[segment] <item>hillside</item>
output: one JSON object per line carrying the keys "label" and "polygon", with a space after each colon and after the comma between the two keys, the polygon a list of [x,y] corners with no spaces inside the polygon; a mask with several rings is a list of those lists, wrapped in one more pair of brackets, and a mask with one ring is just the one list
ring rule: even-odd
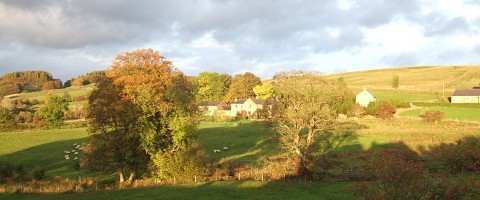
{"label": "hillside", "polygon": [[479,64],[474,66],[436,66],[414,67],[393,68],[350,72],[326,75],[324,76],[328,79],[336,80],[342,77],[349,87],[359,89],[366,87],[371,90],[396,90],[391,87],[392,78],[395,75],[399,77],[400,81],[398,90],[410,91],[414,92],[441,93],[444,84],[446,93],[449,95],[456,89],[467,89],[480,84],[480,68]]}

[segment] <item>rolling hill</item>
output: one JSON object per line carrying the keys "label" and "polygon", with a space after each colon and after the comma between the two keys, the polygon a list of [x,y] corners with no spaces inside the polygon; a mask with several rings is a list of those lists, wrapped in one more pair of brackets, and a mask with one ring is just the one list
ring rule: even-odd
{"label": "rolling hill", "polygon": [[[399,90],[417,92],[425,92],[429,93],[442,92],[443,86],[445,87],[445,91],[449,93],[453,92],[456,89],[467,89],[480,84],[480,65],[473,65],[471,66],[435,66],[413,67],[392,68],[361,71],[324,75],[328,79],[336,80],[342,77],[349,87],[360,89],[364,87],[375,90]],[[400,80],[400,84],[398,89],[391,88],[392,76],[398,76]]]}

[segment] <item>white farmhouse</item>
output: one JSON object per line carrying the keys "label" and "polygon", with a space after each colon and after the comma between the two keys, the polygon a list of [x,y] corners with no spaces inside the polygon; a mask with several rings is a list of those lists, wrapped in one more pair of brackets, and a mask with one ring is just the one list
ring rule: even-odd
{"label": "white farmhouse", "polygon": [[370,102],[374,102],[376,101],[376,97],[374,96],[366,90],[366,88],[364,88],[364,90],[357,95],[356,96],[356,103],[364,107],[367,107]]}

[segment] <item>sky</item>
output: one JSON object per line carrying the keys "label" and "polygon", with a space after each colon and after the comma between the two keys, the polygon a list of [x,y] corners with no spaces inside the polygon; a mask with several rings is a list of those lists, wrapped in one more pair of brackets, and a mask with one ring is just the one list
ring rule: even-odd
{"label": "sky", "polygon": [[157,50],[188,76],[205,71],[233,74],[251,72],[264,79],[271,78],[277,71],[300,70],[311,70],[327,74],[331,73],[406,66],[461,65],[480,64],[480,0],[320,0],[135,0],[0,0],[0,73],[30,70],[45,70],[64,81],[92,71],[108,69],[115,56],[124,52],[147,48]]}

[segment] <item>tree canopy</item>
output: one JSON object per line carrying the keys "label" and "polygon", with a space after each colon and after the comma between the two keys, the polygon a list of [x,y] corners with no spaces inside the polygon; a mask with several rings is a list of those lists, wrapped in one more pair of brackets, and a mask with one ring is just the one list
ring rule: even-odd
{"label": "tree canopy", "polygon": [[270,99],[274,97],[274,91],[273,87],[269,84],[263,83],[265,84],[255,86],[253,89],[254,92],[257,99]]}
{"label": "tree canopy", "polygon": [[253,88],[258,85],[261,85],[262,83],[260,78],[249,72],[247,72],[243,74],[239,74],[235,75],[233,79],[227,94],[226,93],[225,100],[228,102],[232,102],[236,99],[247,98],[251,97],[253,98],[255,97],[255,93],[253,92]]}
{"label": "tree canopy", "polygon": [[227,93],[231,83],[231,76],[226,74],[220,74],[216,72],[203,72],[195,79],[194,84],[196,92],[195,91],[196,101],[218,101],[223,99]]}

